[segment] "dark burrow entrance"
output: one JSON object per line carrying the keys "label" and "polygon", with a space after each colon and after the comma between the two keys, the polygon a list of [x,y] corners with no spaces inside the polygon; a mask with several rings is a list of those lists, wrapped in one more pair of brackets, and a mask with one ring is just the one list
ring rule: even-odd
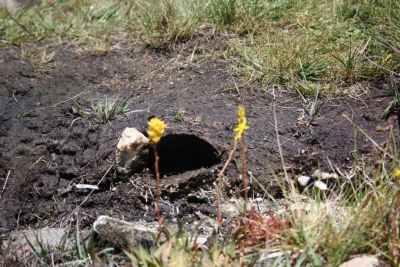
{"label": "dark burrow entrance", "polygon": [[[194,135],[188,134],[170,134],[163,137],[158,144],[158,153],[160,157],[159,164],[160,175],[173,175],[182,173],[188,171],[203,168],[209,168],[221,162],[219,154],[216,148],[208,142]],[[154,154],[151,149],[149,160],[149,168],[154,172]]]}

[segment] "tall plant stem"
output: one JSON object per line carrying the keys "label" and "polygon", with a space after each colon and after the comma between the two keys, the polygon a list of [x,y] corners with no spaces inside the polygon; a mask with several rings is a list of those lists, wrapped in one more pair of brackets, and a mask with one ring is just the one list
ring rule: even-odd
{"label": "tall plant stem", "polygon": [[217,222],[218,229],[220,228],[222,224],[221,205],[221,196],[223,184],[223,176],[229,164],[233,157],[233,155],[237,147],[237,142],[235,142],[233,147],[229,154],[228,158],[225,163],[223,167],[219,173],[218,174],[217,181],[216,194]]}
{"label": "tall plant stem", "polygon": [[161,191],[160,187],[161,187],[159,168],[159,157],[157,153],[157,148],[158,147],[154,146],[155,159],[154,163],[156,179],[156,196],[155,205],[156,213],[160,230],[162,229],[163,223],[163,218],[161,213],[160,204]]}
{"label": "tall plant stem", "polygon": [[247,147],[243,139],[241,142],[241,150],[243,174],[243,178],[244,196],[244,218],[247,218],[247,212],[248,194],[248,177],[247,170],[248,172],[247,159]]}

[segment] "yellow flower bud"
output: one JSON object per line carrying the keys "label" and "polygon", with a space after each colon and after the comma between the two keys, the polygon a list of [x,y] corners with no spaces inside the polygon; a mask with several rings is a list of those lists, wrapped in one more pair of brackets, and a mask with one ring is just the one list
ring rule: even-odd
{"label": "yellow flower bud", "polygon": [[155,117],[148,122],[148,128],[147,132],[150,140],[153,144],[157,144],[160,140],[162,135],[163,135],[166,125],[163,121]]}
{"label": "yellow flower bud", "polygon": [[241,139],[246,130],[249,129],[246,118],[245,113],[245,109],[241,104],[238,109],[238,124],[236,128],[234,129],[235,133],[234,141],[237,142]]}
{"label": "yellow flower bud", "polygon": [[396,177],[398,179],[400,179],[400,169],[396,169],[395,171],[394,169],[393,176]]}

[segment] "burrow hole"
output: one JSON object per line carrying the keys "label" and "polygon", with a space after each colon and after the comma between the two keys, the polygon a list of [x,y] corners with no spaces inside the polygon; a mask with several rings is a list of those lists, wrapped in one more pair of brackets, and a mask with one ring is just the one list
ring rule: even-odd
{"label": "burrow hole", "polygon": [[[161,175],[176,175],[188,171],[203,168],[201,167],[207,168],[211,167],[221,162],[217,149],[208,142],[194,135],[188,134],[168,134],[161,139],[157,148],[158,154],[160,158],[159,163],[159,170]],[[151,149],[149,160],[149,167],[154,173],[154,151]]]}

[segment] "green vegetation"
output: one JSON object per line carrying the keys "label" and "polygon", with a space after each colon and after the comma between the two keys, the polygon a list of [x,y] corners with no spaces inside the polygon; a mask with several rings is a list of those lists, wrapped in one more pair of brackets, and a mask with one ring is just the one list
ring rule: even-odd
{"label": "green vegetation", "polygon": [[57,43],[68,42],[81,43],[90,42],[94,50],[107,51],[107,44],[113,37],[121,39],[121,32],[125,33],[124,38],[132,39],[136,38],[150,47],[165,49],[171,49],[178,43],[192,38],[201,26],[207,24],[212,25],[222,33],[232,33],[228,40],[229,48],[222,56],[229,62],[237,74],[248,78],[250,82],[257,81],[265,85],[282,85],[295,89],[303,95],[313,95],[317,92],[340,92],[339,89],[358,82],[365,82],[397,70],[400,62],[400,3],[396,1],[382,0],[368,1],[364,0],[352,1],[348,0],[318,1],[304,0],[300,1],[284,0],[176,0],[146,1],[142,0],[120,1],[105,0],[87,1],[62,1],[58,0],[46,5],[27,8],[14,14],[1,10],[0,36],[4,41],[16,44],[24,42],[47,39]]}
{"label": "green vegetation", "polygon": [[91,105],[91,109],[92,110],[87,113],[93,113],[99,116],[103,121],[108,122],[112,120],[119,115],[126,113],[128,110],[127,105],[128,107],[130,97],[128,97],[119,101],[118,102],[118,98],[110,99],[106,98],[97,102],[96,103]]}
{"label": "green vegetation", "polygon": [[117,33],[121,29],[128,29],[132,19],[127,14],[128,6],[121,5],[113,1],[65,1],[57,0],[49,4],[23,9],[14,14],[12,14],[3,9],[0,13],[0,18],[2,21],[0,25],[0,34],[5,41],[18,44],[22,42],[43,40],[45,39],[60,43],[67,41],[71,41],[77,43],[92,41],[95,39],[105,39],[107,34]]}
{"label": "green vegetation", "polygon": [[181,107],[174,110],[173,114],[175,121],[180,123],[185,121],[185,113],[186,113],[184,109],[184,108]]}

